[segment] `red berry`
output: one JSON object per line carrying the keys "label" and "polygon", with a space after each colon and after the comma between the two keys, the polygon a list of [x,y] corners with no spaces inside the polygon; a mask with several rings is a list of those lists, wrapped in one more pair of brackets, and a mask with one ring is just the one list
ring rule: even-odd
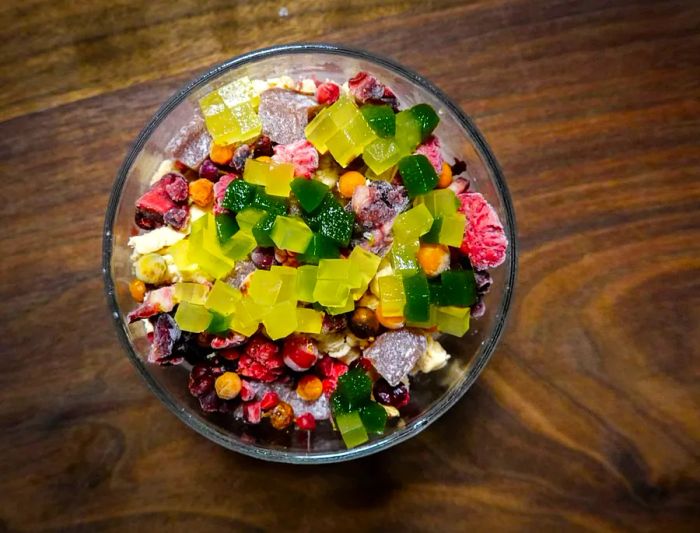
{"label": "red berry", "polygon": [[319,354],[317,347],[309,337],[302,335],[293,335],[285,339],[283,351],[283,359],[285,364],[291,369],[299,372],[307,370],[315,364],[318,358]]}
{"label": "red berry", "polygon": [[409,391],[405,384],[401,383],[395,387],[392,387],[387,381],[381,378],[374,383],[373,392],[375,398],[379,403],[392,406],[396,408],[400,408],[406,405],[410,399]]}
{"label": "red berry", "polygon": [[298,428],[302,430],[314,430],[316,426],[316,421],[311,413],[304,413],[296,418],[295,422]]}
{"label": "red berry", "polygon": [[348,371],[348,365],[341,361],[328,356],[324,356],[318,363],[316,367],[322,376],[326,378],[336,378],[342,375]]}
{"label": "red berry", "polygon": [[358,367],[367,372],[373,369],[373,365],[369,359],[365,357],[359,357],[350,363],[349,368],[353,369]]}
{"label": "red berry", "polygon": [[326,378],[322,380],[323,392],[326,396],[330,396],[334,392],[337,387],[337,378]]}
{"label": "red berry", "polygon": [[495,210],[480,193],[463,193],[458,196],[461,203],[459,211],[466,215],[467,223],[464,239],[460,248],[462,252],[468,256],[474,268],[482,270],[487,268],[499,266],[505,260],[508,243],[503,227]]}
{"label": "red berry", "polygon": [[257,401],[258,402],[252,402],[244,403],[242,407],[245,420],[249,423],[254,424],[258,424],[261,419],[261,402]]}
{"label": "red berry", "polygon": [[266,411],[275,407],[279,403],[280,399],[277,393],[273,391],[267,391],[264,395],[261,401],[261,408]]}
{"label": "red berry", "polygon": [[318,168],[319,162],[319,154],[311,143],[304,139],[299,140],[285,145],[279,144],[274,147],[274,156],[271,158],[278,163],[292,163],[294,167],[294,175],[300,177],[310,178],[313,172]]}
{"label": "red berry", "polygon": [[[240,396],[241,400],[245,401],[249,401],[254,399],[256,394],[249,382],[245,380],[241,380],[241,387]],[[240,375],[240,368],[239,373]]]}
{"label": "red berry", "polygon": [[338,100],[340,93],[340,86],[333,82],[325,82],[320,84],[317,88],[316,93],[316,98],[318,103],[322,105],[329,105],[333,103]]}

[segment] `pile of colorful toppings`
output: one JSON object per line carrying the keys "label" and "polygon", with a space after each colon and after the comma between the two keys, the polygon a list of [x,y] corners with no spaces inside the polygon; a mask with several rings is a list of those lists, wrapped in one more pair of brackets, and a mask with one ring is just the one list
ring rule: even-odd
{"label": "pile of colorful toppings", "polygon": [[294,80],[285,77],[264,81],[242,78],[218,88],[199,99],[201,113],[170,142],[172,158],[160,164],[149,189],[136,202],[135,224],[142,230],[130,239],[135,277],[128,289],[139,304],[127,317],[144,325],[151,341],[149,363],[190,367],[188,388],[205,412],[227,413],[255,425],[267,420],[275,429],[314,430],[318,422],[329,419],[349,448],[402,423],[402,410],[410,404],[410,379],[416,372],[431,372],[444,366],[449,357],[436,338],[443,333],[462,337],[469,328],[469,319],[484,314],[483,297],[492,283],[487,270],[504,262],[508,243],[496,212],[479,193],[471,192],[464,162],[447,163],[436,133],[440,115],[426,103],[402,110],[394,92],[368,73],[360,72],[341,87],[332,81]]}

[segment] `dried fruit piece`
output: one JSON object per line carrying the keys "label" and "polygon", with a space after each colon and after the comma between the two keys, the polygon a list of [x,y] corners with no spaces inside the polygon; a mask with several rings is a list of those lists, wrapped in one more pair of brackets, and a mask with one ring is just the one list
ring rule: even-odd
{"label": "dried fruit piece", "polygon": [[192,200],[197,206],[205,208],[212,204],[214,199],[213,184],[207,179],[201,178],[194,181],[189,184],[189,194]]}
{"label": "dried fruit piece", "polygon": [[280,144],[274,147],[274,153],[272,160],[279,163],[288,163],[293,165],[294,169],[293,176],[309,178],[315,172],[319,165],[319,155],[317,151],[311,143],[305,139],[302,139],[289,144]]}
{"label": "dried fruit piece", "polygon": [[292,407],[287,402],[280,401],[278,405],[276,405],[270,414],[270,422],[273,427],[278,430],[282,430],[288,427],[293,422],[294,415]]}
{"label": "dried fruit piece", "polygon": [[364,356],[370,360],[377,371],[392,386],[398,385],[403,377],[413,368],[416,362],[425,351],[428,345],[424,336],[405,329],[399,330],[386,332],[379,336],[371,346],[364,351]]}
{"label": "dried fruit piece", "polygon": [[130,294],[135,301],[139,302],[143,302],[146,291],[146,287],[143,281],[139,279],[133,279],[129,284],[129,290]]}
{"label": "dried fruit piece", "polygon": [[299,372],[307,370],[311,368],[318,360],[319,354],[318,349],[314,341],[305,335],[291,335],[285,339],[283,350],[283,360],[286,365],[293,370]]}
{"label": "dried fruit piece", "polygon": [[272,409],[277,406],[280,402],[279,396],[276,392],[272,391],[267,391],[263,396],[261,400],[261,408],[265,411]]}
{"label": "dried fruit piece", "polygon": [[308,96],[294,91],[280,88],[272,88],[260,93],[259,115],[262,125],[262,132],[276,143],[286,144],[304,139],[304,129],[308,122],[309,109],[315,107],[317,102]]}
{"label": "dried fruit piece", "polygon": [[373,389],[374,398],[380,403],[384,405],[388,405],[398,409],[404,406],[409,402],[410,398],[409,392],[407,387],[403,382],[395,386],[390,385],[384,378],[380,378],[375,383]]}
{"label": "dried fruit piece", "polygon": [[316,421],[312,414],[308,413],[304,413],[296,418],[295,422],[298,428],[302,430],[310,431],[316,429]]}
{"label": "dried fruit piece", "polygon": [[225,372],[215,379],[215,389],[218,397],[224,400],[230,400],[236,398],[239,394],[241,390],[241,381],[239,376],[234,372]]}
{"label": "dried fruit piece", "polygon": [[380,325],[375,314],[371,309],[364,307],[357,307],[353,313],[349,323],[350,330],[358,337],[364,339],[378,335],[380,332]]}
{"label": "dried fruit piece", "polygon": [[336,102],[340,95],[340,87],[336,83],[328,81],[323,83],[319,84],[316,90],[316,99],[319,105],[330,105]]}
{"label": "dried fruit piece", "polygon": [[468,256],[474,268],[483,269],[497,267],[505,261],[508,242],[502,225],[494,209],[480,193],[463,193],[458,196],[461,203],[459,211],[466,215],[467,227],[460,250]]}

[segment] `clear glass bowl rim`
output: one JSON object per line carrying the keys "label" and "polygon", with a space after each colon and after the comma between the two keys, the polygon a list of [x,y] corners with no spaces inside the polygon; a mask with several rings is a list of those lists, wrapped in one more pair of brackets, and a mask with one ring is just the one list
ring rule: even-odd
{"label": "clear glass bowl rim", "polygon": [[[394,446],[416,435],[435,421],[460,399],[473,384],[489,360],[503,332],[512,300],[517,273],[518,245],[515,216],[511,198],[502,172],[491,150],[478,129],[467,115],[431,82],[397,62],[360,49],[325,43],[294,43],[263,48],[240,55],[215,66],[180,89],[165,102],[139,134],[120,167],[108,202],[103,233],[102,268],[107,300],[119,339],[132,363],[152,391],[176,417],[198,433],[228,449],[262,460],[298,464],[320,464],[340,462],[367,456]],[[511,249],[508,259],[509,275],[498,313],[500,317],[479,355],[459,386],[454,387],[413,421],[389,435],[353,449],[330,452],[304,453],[281,451],[241,442],[192,415],[187,408],[179,404],[157,383],[133,349],[115,295],[114,281],[111,275],[112,243],[112,230],[122,190],[132,164],[156,128],[173,109],[194,90],[226,71],[272,56],[303,53],[318,53],[343,56],[369,61],[409,79],[439,99],[458,119],[471,136],[488,166],[503,204],[507,219],[507,236]]]}

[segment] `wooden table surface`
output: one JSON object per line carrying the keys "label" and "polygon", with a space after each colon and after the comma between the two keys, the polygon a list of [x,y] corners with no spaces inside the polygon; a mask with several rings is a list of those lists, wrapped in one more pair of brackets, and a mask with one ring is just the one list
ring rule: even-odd
{"label": "wooden table surface", "polygon": [[[257,531],[261,530],[352,531],[699,531],[700,518],[700,5],[697,1],[507,0],[492,2],[363,0],[294,2],[5,0],[0,7],[0,266],[0,350],[0,531]],[[100,274],[101,229],[108,196],[117,168],[134,138],[163,100],[181,85],[215,63],[256,47],[304,39],[349,44],[389,56],[434,80],[471,115],[491,145],[507,177],[518,217],[521,248],[519,281],[509,326],[488,368],[462,401],[423,434],[385,453],[351,463],[317,468],[267,464],[222,449],[186,428],[151,395],[122,352],[107,312]]]}

